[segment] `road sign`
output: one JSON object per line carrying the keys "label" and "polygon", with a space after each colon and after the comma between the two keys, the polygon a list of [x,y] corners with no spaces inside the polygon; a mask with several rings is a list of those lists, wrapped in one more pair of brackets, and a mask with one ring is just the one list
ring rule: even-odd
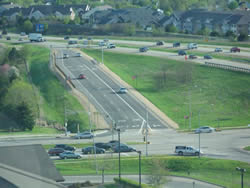
{"label": "road sign", "polygon": [[44,30],[44,24],[36,24],[36,32],[43,32]]}

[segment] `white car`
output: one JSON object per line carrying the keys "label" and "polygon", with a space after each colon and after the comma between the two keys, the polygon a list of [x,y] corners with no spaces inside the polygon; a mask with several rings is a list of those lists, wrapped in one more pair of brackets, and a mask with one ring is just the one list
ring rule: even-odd
{"label": "white car", "polygon": [[215,48],[215,52],[223,52],[223,49],[221,48]]}
{"label": "white car", "polygon": [[117,93],[123,94],[127,93],[127,89],[122,87],[122,89],[121,87]]}
{"label": "white car", "polygon": [[82,54],[80,53],[76,53],[76,57],[82,57]]}
{"label": "white car", "polygon": [[63,59],[65,59],[69,58],[69,55],[67,54],[63,54]]}
{"label": "white car", "polygon": [[103,41],[102,41],[100,42],[99,43],[100,48],[101,47],[106,45],[107,44]]}
{"label": "white car", "polygon": [[215,131],[215,129],[211,127],[207,126],[203,126],[195,130],[195,133],[210,133]]}
{"label": "white car", "polygon": [[111,49],[112,48],[116,48],[115,44],[110,43],[107,45],[108,46],[106,47]]}

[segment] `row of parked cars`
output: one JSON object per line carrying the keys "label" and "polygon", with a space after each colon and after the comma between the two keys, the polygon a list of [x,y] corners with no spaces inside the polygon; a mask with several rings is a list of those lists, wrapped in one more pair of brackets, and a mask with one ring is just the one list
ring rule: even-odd
{"label": "row of parked cars", "polygon": [[[132,152],[136,151],[136,149],[125,144],[121,143],[120,144],[120,150],[119,149],[119,141],[115,140],[113,140],[106,143],[99,142],[92,146],[82,148],[82,154],[103,154],[107,152],[105,151],[111,151],[116,153],[121,152]],[[77,159],[81,158],[81,155],[77,153],[75,153],[76,149],[75,147],[64,144],[57,144],[55,147],[48,150],[48,154],[51,156],[58,156],[62,159],[73,158]]]}

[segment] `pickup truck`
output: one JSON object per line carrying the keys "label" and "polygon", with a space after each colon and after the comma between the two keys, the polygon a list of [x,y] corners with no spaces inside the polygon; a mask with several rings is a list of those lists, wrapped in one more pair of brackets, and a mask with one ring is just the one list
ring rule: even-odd
{"label": "pickup truck", "polygon": [[176,153],[181,156],[186,155],[194,155],[198,156],[200,152],[202,155],[202,152],[195,148],[191,146],[176,146],[175,149],[175,153]]}

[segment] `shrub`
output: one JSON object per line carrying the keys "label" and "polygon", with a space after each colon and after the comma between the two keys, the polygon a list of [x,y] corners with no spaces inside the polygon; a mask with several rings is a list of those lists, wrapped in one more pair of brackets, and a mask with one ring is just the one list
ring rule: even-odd
{"label": "shrub", "polygon": [[247,34],[246,33],[242,33],[238,36],[237,40],[240,41],[247,41],[249,38]]}
{"label": "shrub", "polygon": [[167,167],[169,170],[178,171],[186,171],[184,170],[189,171],[191,169],[191,165],[188,160],[183,161],[185,160],[174,159],[170,159],[167,163]]}

